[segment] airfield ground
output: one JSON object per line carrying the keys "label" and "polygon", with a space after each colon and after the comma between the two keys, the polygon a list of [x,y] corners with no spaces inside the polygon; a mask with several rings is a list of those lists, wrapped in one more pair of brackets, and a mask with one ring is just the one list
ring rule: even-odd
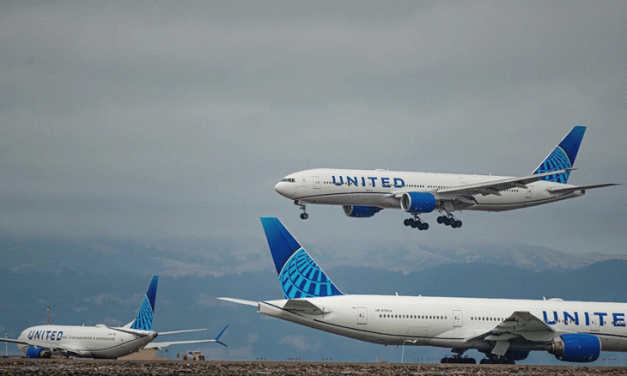
{"label": "airfield ground", "polygon": [[25,375],[101,375],[105,376],[118,375],[269,375],[336,375],[340,376],[355,375],[480,375],[577,375],[614,375],[627,374],[627,368],[611,367],[561,366],[495,365],[457,365],[366,363],[348,363],[267,362],[203,361],[196,362],[188,361],[155,360],[151,361],[136,361],[41,359],[10,358],[0,360],[0,375],[14,376]]}

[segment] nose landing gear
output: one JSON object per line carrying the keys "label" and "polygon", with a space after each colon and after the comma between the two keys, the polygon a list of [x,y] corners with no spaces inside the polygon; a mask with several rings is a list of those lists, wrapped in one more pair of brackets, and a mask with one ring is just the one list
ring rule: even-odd
{"label": "nose landing gear", "polygon": [[476,364],[476,360],[474,358],[466,356],[462,356],[466,349],[453,349],[452,352],[456,354],[455,355],[449,356],[442,358],[440,363],[445,364]]}
{"label": "nose landing gear", "polygon": [[305,220],[309,218],[309,216],[306,211],[306,204],[303,203],[297,200],[294,200],[294,204],[298,206],[299,206],[300,210],[304,211],[300,214],[300,218],[303,220]]}

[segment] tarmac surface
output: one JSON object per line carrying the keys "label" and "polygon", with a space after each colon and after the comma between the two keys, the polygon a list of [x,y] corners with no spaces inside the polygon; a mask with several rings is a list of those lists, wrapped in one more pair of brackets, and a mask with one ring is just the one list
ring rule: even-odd
{"label": "tarmac surface", "polygon": [[162,360],[140,361],[61,359],[40,359],[10,358],[0,360],[0,375],[16,376],[21,375],[170,375],[301,375],[336,375],[340,376],[355,375],[485,375],[568,375],[627,375],[627,368],[617,367],[503,365],[449,365],[408,363],[404,364],[392,363],[290,362],[202,361],[184,361]]}

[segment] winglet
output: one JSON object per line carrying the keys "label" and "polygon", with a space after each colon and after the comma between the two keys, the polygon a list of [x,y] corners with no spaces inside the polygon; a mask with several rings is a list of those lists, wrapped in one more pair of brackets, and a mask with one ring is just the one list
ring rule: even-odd
{"label": "winglet", "polygon": [[562,173],[551,175],[541,178],[543,180],[559,183],[567,183],[570,174],[570,170],[574,165],[577,154],[584,135],[586,130],[585,126],[578,125],[573,128],[536,169],[533,174],[538,174],[555,171],[564,170],[568,170]]}
{"label": "winglet", "polygon": [[284,294],[286,299],[343,295],[321,269],[284,226],[277,217],[262,217],[261,220]]}
{"label": "winglet", "polygon": [[130,328],[140,330],[152,330],[152,325],[155,307],[158,281],[158,276],[154,275],[145,296],[141,303],[139,311],[137,315]]}
{"label": "winglet", "polygon": [[228,327],[228,323],[224,328],[215,338],[215,342],[220,344],[226,347],[228,347],[229,346],[219,340],[220,338],[226,330]]}

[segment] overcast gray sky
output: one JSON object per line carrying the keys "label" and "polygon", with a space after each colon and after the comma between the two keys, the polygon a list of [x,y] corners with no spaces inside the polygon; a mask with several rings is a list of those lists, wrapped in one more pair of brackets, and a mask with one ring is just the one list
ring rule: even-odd
{"label": "overcast gray sky", "polygon": [[528,175],[575,124],[588,125],[571,184],[626,183],[627,109],[627,1],[361,2],[155,2],[57,1],[53,2],[2,2],[0,13],[0,237],[109,238],[176,245],[197,240],[231,242],[241,256],[265,246],[258,216],[277,215],[305,244],[339,249],[349,255],[362,247],[451,248],[474,244],[538,244],[564,251],[626,253],[627,198],[624,185],[589,192],[584,198],[507,213],[459,213],[464,225],[460,230],[435,225],[436,214],[424,217],[434,225],[424,233],[403,227],[404,212],[387,209],[370,219],[346,218],[340,207],[310,206],[310,220],[300,221],[296,207],[273,191],[274,184],[289,172],[318,167],[328,167],[514,175]]}

